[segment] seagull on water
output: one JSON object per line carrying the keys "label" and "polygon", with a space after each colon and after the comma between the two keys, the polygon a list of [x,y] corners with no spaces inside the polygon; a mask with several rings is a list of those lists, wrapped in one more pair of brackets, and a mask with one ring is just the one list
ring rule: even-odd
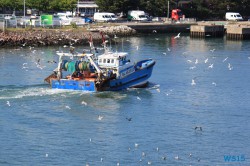
{"label": "seagull on water", "polygon": [[181,158],[177,155],[176,157],[175,155],[175,159],[178,160]]}
{"label": "seagull on water", "polygon": [[162,160],[166,160],[168,158],[166,156],[162,156]]}
{"label": "seagull on water", "polygon": [[178,33],[178,35],[174,37],[174,39],[179,38],[180,38],[180,34],[182,33]]}
{"label": "seagull on water", "polygon": [[197,66],[193,66],[188,69],[192,70],[196,68],[196,67]]}
{"label": "seagull on water", "polygon": [[200,126],[196,126],[195,129],[196,130],[202,131],[202,127]]}
{"label": "seagull on water", "polygon": [[196,85],[195,80],[193,78],[191,84],[192,86]]}
{"label": "seagull on water", "polygon": [[132,118],[125,118],[129,121],[132,121]]}
{"label": "seagull on water", "polygon": [[98,118],[98,120],[102,120],[103,118],[104,117],[99,115]]}
{"label": "seagull on water", "polygon": [[230,70],[234,69],[233,68],[229,62],[228,64],[228,69]]}
{"label": "seagull on water", "polygon": [[138,100],[142,100],[141,99],[138,95],[137,98]]}
{"label": "seagull on water", "polygon": [[69,106],[65,106],[66,109],[71,109],[71,107]]}
{"label": "seagull on water", "polygon": [[86,106],[88,104],[84,101],[82,101],[81,104]]}

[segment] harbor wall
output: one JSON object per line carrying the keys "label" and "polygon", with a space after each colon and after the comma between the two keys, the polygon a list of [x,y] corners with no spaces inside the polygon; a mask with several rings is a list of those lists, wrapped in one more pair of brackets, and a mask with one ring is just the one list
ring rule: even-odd
{"label": "harbor wall", "polygon": [[44,46],[61,45],[65,45],[69,46],[74,45],[88,45],[89,43],[90,34],[91,34],[94,42],[102,43],[101,42],[102,37],[99,32],[91,32],[85,33],[87,32],[73,31],[66,31],[46,30],[30,30],[32,31],[11,32],[5,31],[7,32],[1,32],[0,35],[0,47],[4,47],[19,46],[23,47],[24,46]]}
{"label": "harbor wall", "polygon": [[92,34],[94,43],[100,43],[102,38],[100,32],[107,34],[111,37],[114,37],[114,35],[120,36],[133,36],[139,33],[177,33],[182,32],[190,33],[190,37],[224,37],[226,34],[226,39],[231,40],[241,40],[250,39],[250,23],[242,25],[242,22],[238,23],[221,25],[217,25],[213,23],[203,24],[191,23],[179,24],[157,23],[125,23],[118,26],[114,24],[105,24],[97,29],[93,24],[91,28],[95,27],[94,31],[79,29],[50,29],[46,28],[42,29],[30,28],[32,29],[14,30],[10,30],[6,29],[4,33],[0,31],[0,47],[11,46],[24,46],[22,45],[31,46],[40,46],[63,45],[88,45],[88,41],[91,33]]}
{"label": "harbor wall", "polygon": [[131,28],[136,30],[139,33],[152,33],[156,32],[157,33],[173,33],[180,32],[189,33],[190,31],[190,26],[192,25],[196,25],[196,23],[192,23],[176,24],[157,23],[151,23],[153,24],[147,23],[127,23],[126,25]]}

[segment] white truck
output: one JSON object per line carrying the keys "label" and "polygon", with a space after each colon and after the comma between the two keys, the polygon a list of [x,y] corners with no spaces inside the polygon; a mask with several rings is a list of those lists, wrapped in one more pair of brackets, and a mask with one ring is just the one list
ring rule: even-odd
{"label": "white truck", "polygon": [[117,20],[117,18],[114,13],[102,12],[96,12],[98,13],[94,13],[94,21],[97,22],[111,22]]}
{"label": "white truck", "polygon": [[146,16],[145,12],[144,11],[136,10],[130,10],[132,11],[128,11],[128,20],[130,21],[134,20],[139,21],[147,21],[148,19]]}

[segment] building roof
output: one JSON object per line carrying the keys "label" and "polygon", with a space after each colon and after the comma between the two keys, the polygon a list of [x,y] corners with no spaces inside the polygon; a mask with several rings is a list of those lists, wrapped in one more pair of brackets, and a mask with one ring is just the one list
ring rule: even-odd
{"label": "building roof", "polygon": [[95,4],[83,4],[79,3],[78,6],[80,8],[97,8],[99,7]]}

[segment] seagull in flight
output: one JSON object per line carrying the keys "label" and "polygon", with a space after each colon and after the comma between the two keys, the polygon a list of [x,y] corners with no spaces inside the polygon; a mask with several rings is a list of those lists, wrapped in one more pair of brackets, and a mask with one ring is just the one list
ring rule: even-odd
{"label": "seagull in flight", "polygon": [[10,102],[8,101],[6,103],[10,108]]}
{"label": "seagull in flight", "polygon": [[174,37],[175,38],[173,39],[180,38],[180,33],[178,33],[178,35]]}
{"label": "seagull in flight", "polygon": [[213,64],[211,64],[207,67],[209,68],[213,68]]}
{"label": "seagull in flight", "polygon": [[206,58],[204,62],[207,63],[208,61],[208,57],[207,60]]}
{"label": "seagull in flight", "polygon": [[213,49],[209,51],[213,52],[216,51],[214,50],[216,49]]}
{"label": "seagull in flight", "polygon": [[222,61],[224,62],[229,58],[227,57]]}
{"label": "seagull in flight", "polygon": [[151,31],[154,33],[157,33],[157,31],[155,30]]}

